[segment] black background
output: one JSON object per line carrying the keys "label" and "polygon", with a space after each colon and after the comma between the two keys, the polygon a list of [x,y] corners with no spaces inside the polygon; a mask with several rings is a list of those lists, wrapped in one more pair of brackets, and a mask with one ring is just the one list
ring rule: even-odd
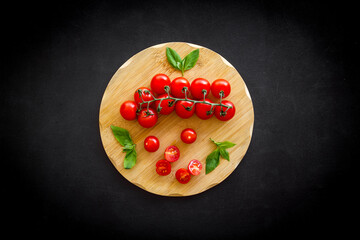
{"label": "black background", "polygon": [[[350,2],[256,1],[167,1],[155,2],[121,1],[53,1],[38,3],[14,3],[3,7],[2,24],[1,107],[1,141],[3,186],[6,193],[2,194],[5,228],[14,235],[43,236],[89,236],[131,238],[186,239],[190,238],[225,239],[229,238],[254,239],[274,237],[291,239],[309,237],[349,236],[356,229],[351,217],[355,217],[355,183],[354,166],[356,155],[354,148],[359,141],[356,113],[359,109],[356,96],[359,85],[356,81],[358,61],[354,60],[359,47],[358,39],[353,34],[358,31],[355,8]],[[201,194],[184,198],[171,198],[154,195],[134,186],[119,174],[108,159],[102,146],[99,134],[98,115],[102,95],[113,74],[128,58],[147,47],[170,41],[183,41],[202,45],[219,53],[235,66],[244,79],[252,96],[255,112],[255,123],[252,141],[248,151],[238,168],[221,184]]]}

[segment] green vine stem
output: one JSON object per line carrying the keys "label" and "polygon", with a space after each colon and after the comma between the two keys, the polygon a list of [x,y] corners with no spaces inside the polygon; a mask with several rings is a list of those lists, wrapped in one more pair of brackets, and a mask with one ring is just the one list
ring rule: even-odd
{"label": "green vine stem", "polygon": [[[186,110],[191,111],[193,107],[197,103],[201,103],[209,105],[211,105],[211,109],[207,113],[209,116],[214,110],[214,106],[220,106],[221,108],[220,114],[221,116],[225,116],[227,112],[233,106],[230,106],[222,104],[223,91],[220,92],[220,103],[210,103],[205,101],[207,90],[203,89],[202,91],[203,95],[203,100],[193,100],[188,98],[187,96],[188,92],[188,88],[186,87],[183,88],[182,91],[185,95],[185,98],[178,98],[170,97],[170,87],[165,85],[164,89],[167,94],[167,98],[157,98],[148,90],[144,90],[144,93],[149,94],[153,97],[153,100],[148,101],[144,101],[142,95],[143,90],[142,89],[138,89],[137,91],[142,101],[140,104],[140,106],[137,110],[138,113],[142,109],[142,105],[145,104],[147,105],[147,116],[152,114],[149,111],[149,107],[151,103],[156,101],[160,101],[160,102],[157,109],[158,114],[161,110],[161,101],[171,99],[169,100],[175,100],[172,102],[170,107],[174,105],[177,101],[183,101],[183,100],[194,103],[188,110],[186,107]],[[227,109],[223,112],[223,107]]]}

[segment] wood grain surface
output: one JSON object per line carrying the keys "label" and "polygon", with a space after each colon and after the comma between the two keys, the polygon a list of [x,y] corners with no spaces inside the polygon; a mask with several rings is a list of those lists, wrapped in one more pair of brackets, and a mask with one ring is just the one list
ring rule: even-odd
{"label": "wood grain surface", "polygon": [[[100,107],[99,120],[100,134],[105,151],[112,163],[122,176],[137,186],[152,193],[165,196],[188,196],[200,193],[220,183],[232,173],[243,158],[249,146],[252,134],[254,121],[254,113],[253,106],[249,92],[241,76],[230,63],[214,51],[198,45],[180,42],[171,42],[152,46],[134,55],[119,68],[110,81],[104,93]],[[119,113],[120,104],[127,100],[133,100],[134,91],[139,87],[150,87],[150,83],[153,76],[158,73],[165,73],[172,79],[181,76],[181,72],[171,67],[166,58],[166,47],[170,47],[177,51],[182,58],[195,49],[200,48],[200,57],[195,67],[185,72],[184,77],[191,81],[199,77],[207,79],[211,83],[215,80],[221,78],[228,80],[231,85],[231,93],[226,99],[235,103],[236,111],[235,117],[226,122],[219,121],[215,116],[207,120],[201,120],[194,114],[190,119],[182,119],[176,115],[175,111],[169,115],[160,115],[157,123],[154,127],[147,129],[140,126],[137,121],[125,121]],[[131,169],[123,169],[123,160],[125,155],[120,144],[116,141],[109,125],[114,125],[127,129],[136,145],[137,157],[137,164]],[[230,156],[230,161],[221,158],[219,166],[209,174],[205,175],[205,159],[216,147],[209,139],[210,137],[216,141],[223,141],[227,140],[236,143],[235,147],[228,149]],[[164,149],[170,145],[175,145],[181,150],[180,159],[172,164],[172,172],[167,176],[159,176],[154,169],[157,161],[164,158]],[[180,168],[186,168],[191,159],[198,159],[204,166],[202,173],[197,176],[193,176],[188,184],[180,184],[175,177],[176,170]],[[149,154],[144,148],[144,139],[151,135],[156,136],[160,141],[160,147],[158,151]],[[181,141],[180,136],[181,131],[186,128],[193,128],[197,133],[197,140],[192,144],[186,144]],[[210,94],[209,98],[214,101],[219,101]]]}

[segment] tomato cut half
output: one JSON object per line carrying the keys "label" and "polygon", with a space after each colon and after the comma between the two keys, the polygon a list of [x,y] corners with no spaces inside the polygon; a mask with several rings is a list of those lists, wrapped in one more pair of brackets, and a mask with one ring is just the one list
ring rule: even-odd
{"label": "tomato cut half", "polygon": [[201,162],[195,159],[189,162],[188,168],[189,172],[193,175],[199,175],[202,169],[202,165]]}
{"label": "tomato cut half", "polygon": [[156,164],[156,171],[158,174],[162,176],[166,176],[166,175],[170,174],[171,170],[171,166],[170,162],[167,161],[163,159],[161,160],[159,160]]}
{"label": "tomato cut half", "polygon": [[181,169],[178,169],[175,175],[177,180],[182,184],[185,184],[189,182],[191,178],[191,174],[189,173],[187,169],[183,168],[179,168]]}
{"label": "tomato cut half", "polygon": [[178,160],[180,156],[180,150],[175,146],[168,146],[165,150],[164,155],[165,159],[170,162],[174,162]]}

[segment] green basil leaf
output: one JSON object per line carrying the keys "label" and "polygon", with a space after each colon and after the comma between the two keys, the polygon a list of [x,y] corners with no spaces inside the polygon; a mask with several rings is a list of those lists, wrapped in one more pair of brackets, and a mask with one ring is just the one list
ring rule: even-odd
{"label": "green basil leaf", "polygon": [[135,149],[130,150],[132,151],[127,152],[125,157],[124,160],[124,168],[127,169],[131,169],[136,163],[137,154],[135,150]]}
{"label": "green basil leaf", "polygon": [[130,136],[129,132],[125,129],[115,126],[111,125],[111,128],[113,132],[114,136],[119,143],[123,146],[125,147],[127,145],[134,145],[134,144]]}
{"label": "green basil leaf", "polygon": [[181,70],[181,65],[179,68],[178,64],[180,62],[181,64],[181,60],[182,60],[178,53],[174,50],[168,47],[166,49],[166,53],[167,59],[171,66],[175,68],[176,69]]}
{"label": "green basil leaf", "polygon": [[123,147],[123,152],[128,152],[134,149],[135,145],[136,144],[132,145],[128,144]]}
{"label": "green basil leaf", "polygon": [[227,160],[230,161],[229,156],[229,152],[224,148],[220,148],[220,153],[221,157],[222,157]]}
{"label": "green basil leaf", "polygon": [[211,137],[210,140],[214,142],[218,147],[228,149],[226,148],[230,148],[236,145],[237,144],[227,141],[222,142],[218,142],[214,141]]}
{"label": "green basil leaf", "polygon": [[128,131],[125,129],[115,126],[111,125],[111,128],[116,139],[123,147],[123,152],[127,152],[126,153],[124,160],[124,167],[125,169],[129,169],[133,167],[135,165],[136,161],[137,154],[135,149],[135,145],[132,140]]}
{"label": "green basil leaf", "polygon": [[181,67],[182,77],[184,74],[185,60],[184,58],[181,62]]}
{"label": "green basil leaf", "polygon": [[208,155],[206,159],[206,174],[210,173],[212,171],[219,165],[220,155],[220,150],[218,147],[217,149]]}
{"label": "green basil leaf", "polygon": [[188,54],[184,59],[185,60],[183,64],[183,70],[185,71],[190,69],[194,67],[199,57],[199,49],[197,49],[193,51]]}
{"label": "green basil leaf", "polygon": [[181,70],[182,68],[182,63],[181,62],[177,62],[176,65],[177,66],[176,69]]}
{"label": "green basil leaf", "polygon": [[226,148],[224,149],[230,148],[236,145],[237,144],[227,141],[223,142],[220,142],[215,144],[221,148]]}

